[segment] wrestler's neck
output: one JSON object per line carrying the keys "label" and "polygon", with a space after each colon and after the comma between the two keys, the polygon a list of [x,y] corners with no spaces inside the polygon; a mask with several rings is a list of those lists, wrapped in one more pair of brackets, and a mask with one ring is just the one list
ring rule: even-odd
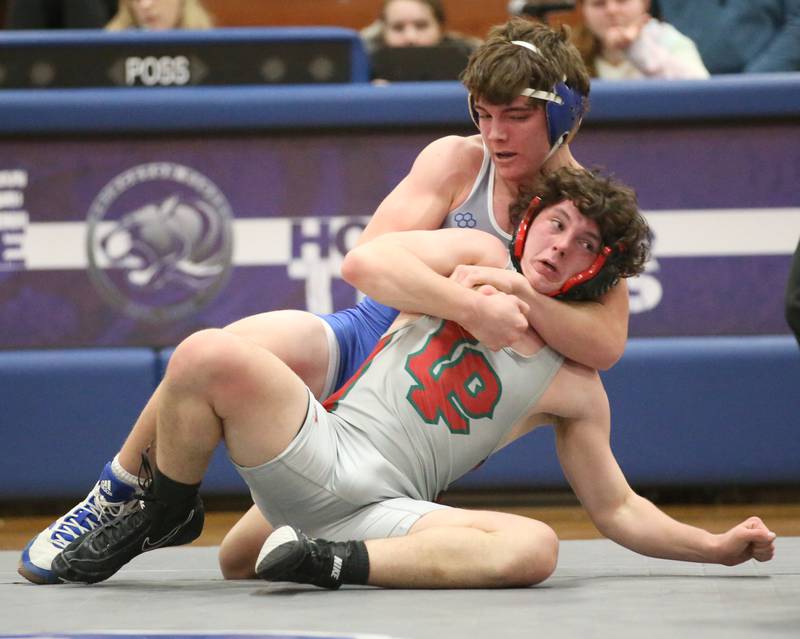
{"label": "wrestler's neck", "polygon": [[564,143],[546,160],[543,166],[543,172],[551,172],[564,167],[568,167],[578,169],[583,168],[574,157],[572,154],[568,143]]}

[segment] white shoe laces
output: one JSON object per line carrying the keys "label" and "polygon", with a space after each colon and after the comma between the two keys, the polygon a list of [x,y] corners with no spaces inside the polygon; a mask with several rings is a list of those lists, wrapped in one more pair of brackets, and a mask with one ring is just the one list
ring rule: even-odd
{"label": "white shoe laces", "polygon": [[117,518],[136,507],[137,503],[135,499],[119,502],[110,501],[103,496],[98,482],[83,502],[62,518],[59,524],[53,529],[50,539],[52,545],[62,549],[78,537],[93,530],[103,524]]}

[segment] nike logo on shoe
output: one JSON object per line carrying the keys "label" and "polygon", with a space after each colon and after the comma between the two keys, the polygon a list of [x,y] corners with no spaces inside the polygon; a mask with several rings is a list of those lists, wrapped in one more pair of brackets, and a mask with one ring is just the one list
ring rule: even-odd
{"label": "nike logo on shoe", "polygon": [[333,560],[333,566],[331,574],[331,579],[339,579],[343,562],[342,558],[337,555],[334,555]]}
{"label": "nike logo on shoe", "polygon": [[142,551],[144,552],[158,548],[166,544],[174,538],[180,531],[193,517],[195,513],[194,508],[189,513],[188,517],[160,539],[152,543],[150,541],[149,536],[145,538],[142,544]]}

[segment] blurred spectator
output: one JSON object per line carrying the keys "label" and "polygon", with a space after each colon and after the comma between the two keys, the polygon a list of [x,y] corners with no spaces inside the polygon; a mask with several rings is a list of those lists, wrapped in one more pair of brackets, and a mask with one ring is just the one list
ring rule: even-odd
{"label": "blurred spectator", "polygon": [[446,15],[441,0],[383,0],[379,19],[360,32],[369,53],[384,47],[434,46],[446,43],[462,48],[469,54],[480,45],[480,39],[446,31]]}
{"label": "blurred spectator", "polygon": [[592,76],[604,79],[627,79],[646,78],[691,79],[707,78],[709,75],[693,42],[670,25],[654,18],[649,14],[650,0],[578,0],[577,5],[582,17],[582,25],[575,31],[574,40]]}
{"label": "blurred spectator", "polygon": [[751,73],[800,70],[800,0],[653,0],[653,13],[671,24],[694,40],[707,69],[713,74],[746,72]]}
{"label": "blurred spectator", "polygon": [[384,80],[428,80],[457,79],[460,72],[465,68],[470,53],[481,44],[479,39],[446,31],[446,16],[441,0],[383,0],[380,16],[375,22],[360,32],[372,64],[373,79]]}
{"label": "blurred spectator", "polygon": [[51,29],[80,29],[103,28],[117,10],[117,0],[11,0],[6,8],[5,25],[6,29],[28,30]]}
{"label": "blurred spectator", "polygon": [[213,27],[213,21],[210,15],[199,0],[119,0],[119,10],[110,22],[105,26],[108,31],[117,31],[129,29],[140,29],[156,31],[172,29],[208,29]]}
{"label": "blurred spectator", "polygon": [[787,322],[792,330],[800,346],[800,241],[799,241],[793,258],[786,290],[785,307],[785,313]]}

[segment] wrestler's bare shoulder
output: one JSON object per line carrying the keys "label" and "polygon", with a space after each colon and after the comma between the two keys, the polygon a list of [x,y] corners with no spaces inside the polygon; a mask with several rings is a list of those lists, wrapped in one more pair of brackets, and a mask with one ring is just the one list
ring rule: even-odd
{"label": "wrestler's bare shoulder", "polygon": [[479,135],[467,136],[450,135],[434,140],[424,149],[420,156],[432,161],[441,167],[450,171],[474,174],[479,170],[483,160],[483,144]]}
{"label": "wrestler's bare shoulder", "polygon": [[480,135],[461,136],[457,135],[449,135],[438,139],[432,142],[430,147],[435,147],[440,153],[447,154],[466,160],[481,163],[483,158],[483,143]]}
{"label": "wrestler's bare shoulder", "polygon": [[484,155],[482,141],[479,135],[465,137],[452,135],[434,140],[420,154],[415,165],[415,171],[424,175],[426,180],[437,185],[447,185],[451,193],[451,208],[459,204],[468,193],[482,165]]}

